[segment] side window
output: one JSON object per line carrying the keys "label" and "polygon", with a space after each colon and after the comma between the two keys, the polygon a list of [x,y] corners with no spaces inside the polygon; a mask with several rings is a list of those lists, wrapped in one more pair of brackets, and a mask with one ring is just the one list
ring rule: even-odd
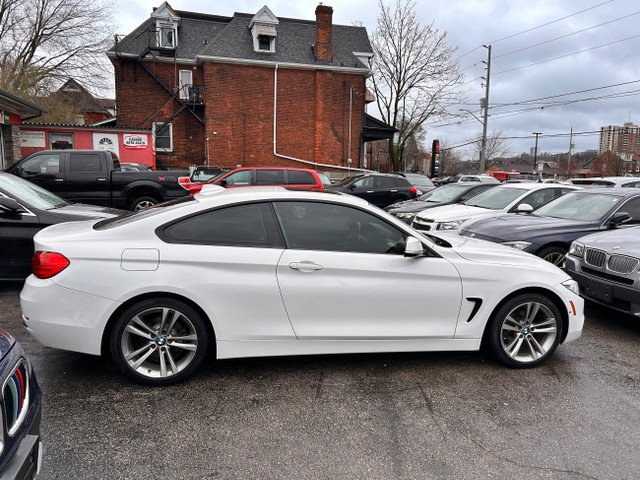
{"label": "side window", "polygon": [[379,176],[381,177],[375,177],[375,187],[378,188],[392,188],[396,186],[396,183],[393,178]]}
{"label": "side window", "polygon": [[278,169],[256,169],[255,172],[256,178],[255,185],[284,185],[284,170]]}
{"label": "side window", "polygon": [[287,248],[296,249],[383,254],[403,254],[406,240],[404,233],[377,216],[351,207],[321,202],[290,201],[292,202],[274,202],[276,213],[284,234]]}
{"label": "side window", "polygon": [[164,228],[159,234],[162,239],[170,243],[230,246],[261,247],[273,247],[282,245],[271,210],[267,204],[249,204],[232,206],[203,213],[179,221]]}
{"label": "side window", "polygon": [[101,164],[100,156],[99,154],[81,153],[71,153],[69,161],[69,171],[75,173],[99,173],[104,171]]}
{"label": "side window", "polygon": [[531,205],[535,209],[541,205],[551,200],[557,196],[555,188],[545,188],[531,193],[524,198],[519,204],[525,203]]}
{"label": "side window", "polygon": [[22,163],[20,167],[20,175],[24,177],[29,177],[42,174],[52,174],[59,173],[60,169],[60,154],[56,153],[46,154],[38,155]]}
{"label": "side window", "polygon": [[624,203],[617,211],[620,212],[625,212],[629,214],[633,218],[628,222],[624,225],[636,225],[640,224],[640,198],[633,198]]}
{"label": "side window", "polygon": [[246,186],[251,185],[251,170],[243,170],[232,173],[220,180],[226,186]]}
{"label": "side window", "polygon": [[355,181],[353,184],[355,188],[373,188],[374,182],[374,181],[373,177],[368,176],[370,177],[364,177]]}
{"label": "side window", "polygon": [[288,170],[287,173],[288,177],[287,184],[290,185],[314,185],[317,183],[313,175],[309,172],[294,170]]}

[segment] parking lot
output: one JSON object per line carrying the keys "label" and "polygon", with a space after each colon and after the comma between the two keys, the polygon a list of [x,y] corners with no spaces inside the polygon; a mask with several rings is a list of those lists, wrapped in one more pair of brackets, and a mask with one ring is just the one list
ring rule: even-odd
{"label": "parking lot", "polygon": [[48,349],[35,343],[20,325],[19,283],[0,284],[0,324],[18,339],[33,362],[44,394],[42,429],[45,456],[40,479],[113,479],[298,478],[419,479],[476,478],[631,479],[640,477],[640,352],[640,320],[588,304],[583,338],[560,348],[544,366],[528,370],[511,370],[496,364],[490,356],[476,353],[352,355],[230,360],[210,364],[195,379],[167,388],[147,388],[129,382],[108,359]]}

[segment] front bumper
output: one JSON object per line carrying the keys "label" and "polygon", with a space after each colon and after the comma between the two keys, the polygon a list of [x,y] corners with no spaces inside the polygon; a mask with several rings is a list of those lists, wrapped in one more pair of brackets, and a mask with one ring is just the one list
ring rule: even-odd
{"label": "front bumper", "polygon": [[565,271],[578,283],[580,290],[580,294],[586,299],[609,307],[622,312],[637,316],[640,316],[640,291],[636,288],[618,283],[609,279],[594,275],[591,275],[582,271],[580,261],[568,254],[565,261]]}

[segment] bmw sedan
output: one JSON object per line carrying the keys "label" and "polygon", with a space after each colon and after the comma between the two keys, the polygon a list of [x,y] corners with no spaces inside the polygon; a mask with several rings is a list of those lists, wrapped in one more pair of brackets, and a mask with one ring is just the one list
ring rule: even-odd
{"label": "bmw sedan", "polygon": [[624,224],[640,224],[640,193],[639,189],[601,188],[571,192],[543,206],[529,214],[507,215],[481,220],[465,225],[459,233],[463,236],[473,237],[496,242],[536,255],[559,266],[564,265],[565,256],[573,240],[588,234],[618,227]]}
{"label": "bmw sedan", "polygon": [[33,241],[34,234],[43,228],[57,223],[80,220],[114,217],[127,212],[110,208],[69,202],[30,182],[5,172],[0,172],[0,280],[24,280],[31,272],[31,263],[34,250]]}
{"label": "bmw sedan", "polygon": [[372,352],[478,350],[483,340],[503,364],[517,368],[536,366],[548,359],[558,345],[579,338],[583,324],[583,303],[574,280],[557,267],[528,254],[480,240],[458,237],[424,236],[382,210],[356,197],[328,192],[261,187],[246,189],[226,189],[211,185],[198,194],[114,219],[51,226],[36,235],[33,274],[27,279],[20,296],[24,324],[31,335],[43,345],[92,355],[110,354],[125,374],[143,384],[166,385],[192,376],[211,351],[218,359],[243,357]]}

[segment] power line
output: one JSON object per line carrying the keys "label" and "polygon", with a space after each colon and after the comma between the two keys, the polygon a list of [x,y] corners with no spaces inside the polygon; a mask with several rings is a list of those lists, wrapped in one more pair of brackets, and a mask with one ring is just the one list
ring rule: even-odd
{"label": "power line", "polygon": [[494,73],[493,75],[497,75],[537,65],[543,63],[551,61],[592,50],[619,43],[640,37],[640,34],[633,36],[629,37],[615,41],[576,51],[555,57],[550,58],[529,64],[518,67],[513,68]]}
{"label": "power line", "polygon": [[[509,52],[495,56],[493,59],[507,56],[516,53],[549,43],[572,36],[598,27],[619,21],[630,17],[636,15],[640,13],[640,11],[637,11],[628,15],[596,25],[564,35],[548,40]],[[476,64],[465,67],[468,68]]]}

